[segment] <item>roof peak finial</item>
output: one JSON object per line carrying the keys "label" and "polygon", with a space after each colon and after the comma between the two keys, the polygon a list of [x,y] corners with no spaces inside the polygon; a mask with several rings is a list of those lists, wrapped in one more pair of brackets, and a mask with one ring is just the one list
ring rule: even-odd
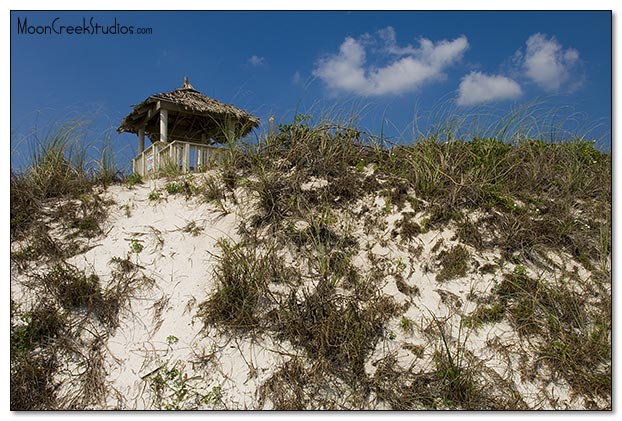
{"label": "roof peak finial", "polygon": [[188,78],[187,76],[184,76],[184,82],[182,88],[183,89],[190,89],[194,90],[193,86],[189,83]]}

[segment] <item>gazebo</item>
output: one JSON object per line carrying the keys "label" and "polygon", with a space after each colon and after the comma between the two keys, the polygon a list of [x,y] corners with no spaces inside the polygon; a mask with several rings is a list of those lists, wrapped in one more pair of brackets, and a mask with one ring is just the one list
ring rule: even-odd
{"label": "gazebo", "polygon": [[[195,90],[185,76],[183,86],[171,92],[154,94],[150,96],[138,105],[133,106],[133,110],[123,119],[117,133],[130,132],[138,135],[138,155],[133,160],[133,171],[143,177],[157,172],[168,165],[184,172],[194,172],[206,167],[210,159],[218,154],[220,148],[213,145],[241,138],[259,125],[259,119],[243,110],[208,97]],[[153,143],[145,149],[145,136]]]}

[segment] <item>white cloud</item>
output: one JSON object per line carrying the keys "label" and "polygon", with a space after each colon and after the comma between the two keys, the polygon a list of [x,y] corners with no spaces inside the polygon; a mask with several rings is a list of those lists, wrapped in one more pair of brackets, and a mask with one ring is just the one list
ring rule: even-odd
{"label": "white cloud", "polygon": [[263,57],[258,56],[256,55],[252,55],[248,60],[250,64],[254,66],[254,67],[258,67],[266,64],[266,59]]}
{"label": "white cloud", "polygon": [[390,54],[399,55],[416,54],[416,49],[409,45],[405,47],[400,47],[397,45],[396,34],[394,28],[389,26],[389,27],[382,29],[377,32],[378,36],[383,42],[383,49]]}
{"label": "white cloud", "polygon": [[472,72],[462,78],[459,88],[459,95],[457,99],[458,105],[465,106],[474,105],[497,101],[512,99],[519,97],[522,93],[520,85],[512,79],[498,75],[487,75],[480,72]]}
{"label": "white cloud", "polygon": [[300,73],[297,70],[292,77],[292,83],[296,85],[296,84],[300,83],[301,77]]}
{"label": "white cloud", "polygon": [[426,82],[443,78],[445,69],[460,59],[468,47],[468,41],[466,37],[462,36],[452,41],[444,40],[435,43],[425,38],[420,39],[418,48],[411,46],[401,47],[397,45],[394,28],[389,27],[377,32],[377,37],[383,44],[383,51],[387,52],[392,55],[391,60],[382,67],[365,66],[366,58],[365,45],[376,43],[376,39],[366,33],[360,40],[349,37],[342,43],[338,54],[331,55],[318,61],[312,75],[321,79],[330,89],[352,93],[364,96],[375,96],[404,93],[416,89]]}
{"label": "white cloud", "polygon": [[537,33],[528,38],[526,43],[527,47],[524,55],[519,55],[524,58],[523,64],[526,76],[532,80],[543,89],[547,91],[558,91],[565,83],[570,82],[574,75],[573,72],[579,60],[579,52],[573,48],[568,48],[564,49],[560,43],[553,37],[548,38],[543,34]]}

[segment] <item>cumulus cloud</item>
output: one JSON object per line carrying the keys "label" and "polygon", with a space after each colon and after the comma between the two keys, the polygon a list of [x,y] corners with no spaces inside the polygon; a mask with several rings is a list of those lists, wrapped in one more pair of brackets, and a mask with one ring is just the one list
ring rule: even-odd
{"label": "cumulus cloud", "polygon": [[251,65],[255,67],[258,67],[266,64],[266,61],[264,57],[261,57],[256,55],[252,55],[248,60]]}
{"label": "cumulus cloud", "polygon": [[547,91],[557,91],[566,83],[573,83],[574,71],[579,61],[579,52],[573,48],[565,48],[553,37],[548,38],[545,34],[537,33],[527,39],[525,54],[518,52],[518,57],[523,59],[523,65],[526,76],[543,89]]}
{"label": "cumulus cloud", "polygon": [[[366,34],[358,40],[348,36],[341,45],[338,53],[321,59],[316,64],[313,75],[319,78],[331,89],[366,96],[374,96],[398,94],[414,90],[427,82],[445,77],[444,70],[449,66],[459,60],[468,47],[468,39],[462,36],[451,41],[447,40],[436,42],[423,38],[419,40],[418,48],[408,45],[402,48],[397,44],[394,28],[388,27],[378,32],[375,37]],[[366,66],[366,46],[379,44],[383,44],[383,51],[391,56],[383,67]]]}
{"label": "cumulus cloud", "polygon": [[459,88],[459,94],[457,100],[458,105],[467,106],[517,98],[523,93],[519,84],[510,78],[498,75],[488,75],[474,71],[462,78]]}
{"label": "cumulus cloud", "polygon": [[[397,44],[396,33],[393,27],[388,27],[378,31],[377,34],[379,38],[383,43],[382,47],[384,51],[391,54],[398,55],[416,54],[417,50],[413,47],[409,45],[401,47]],[[369,35],[365,38],[369,39]]]}

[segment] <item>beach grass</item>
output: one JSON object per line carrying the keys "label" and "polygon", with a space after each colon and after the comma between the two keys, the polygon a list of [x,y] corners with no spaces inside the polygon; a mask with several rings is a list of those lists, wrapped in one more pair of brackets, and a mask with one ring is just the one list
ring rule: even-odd
{"label": "beach grass", "polygon": [[[514,385],[517,381],[549,383],[563,381],[586,407],[611,408],[611,155],[595,148],[593,142],[576,136],[553,142],[530,137],[525,120],[516,116],[473,137],[461,137],[459,120],[405,143],[393,144],[379,136],[328,120],[312,124],[310,116],[300,116],[274,133],[250,142],[229,140],[224,157],[204,176],[188,176],[170,172],[158,188],[135,176],[120,180],[109,145],[104,148],[96,166],[88,166],[76,126],[65,126],[34,149],[30,167],[11,176],[11,259],[18,274],[36,279],[42,300],[27,310],[12,304],[11,345],[11,409],[45,409],[96,406],[106,392],[102,358],[104,334],[95,334],[80,352],[92,362],[79,384],[85,398],[57,401],[51,381],[68,350],[71,337],[85,333],[72,328],[77,317],[87,318],[108,333],[119,327],[120,310],[130,308],[135,291],[152,286],[139,263],[148,252],[143,239],[127,237],[126,257],[111,261],[113,282],[103,285],[98,274],[79,269],[66,261],[84,251],[92,239],[103,238],[111,204],[102,194],[108,186],[123,181],[127,189],[145,189],[144,207],[164,206],[170,200],[196,200],[221,216],[242,215],[235,237],[217,240],[212,269],[200,282],[212,286],[199,301],[196,311],[203,335],[217,334],[232,339],[267,336],[290,345],[296,354],[273,371],[258,389],[259,401],[281,409],[361,409],[380,406],[395,409],[527,409],[529,405]],[[516,352],[522,354],[513,371],[500,376],[469,348],[469,340],[480,331],[504,323],[513,333],[518,348],[497,344],[496,351],[511,361]],[[186,384],[185,374],[168,367],[151,384],[154,393],[163,393],[164,383]],[[444,288],[485,279],[488,289],[472,294],[469,302]],[[448,313],[420,312],[417,303],[430,295],[432,287]],[[194,218],[176,230],[200,238],[204,231]],[[404,365],[403,352],[409,352],[411,364]],[[38,263],[48,270],[34,271]],[[422,282],[433,278],[433,287]]]}

